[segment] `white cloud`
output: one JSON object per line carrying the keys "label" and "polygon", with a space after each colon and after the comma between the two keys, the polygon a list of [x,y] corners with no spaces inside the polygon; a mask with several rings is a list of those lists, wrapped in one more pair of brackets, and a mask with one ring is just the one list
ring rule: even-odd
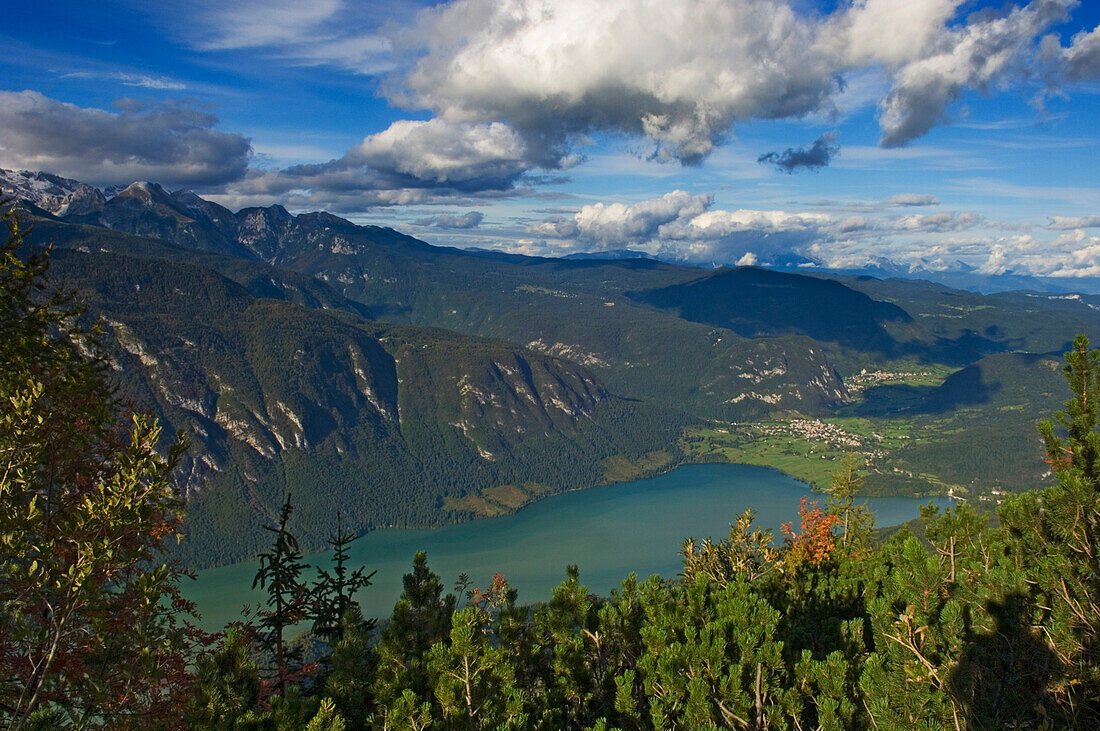
{"label": "white cloud", "polygon": [[[789,118],[834,113],[844,104],[842,77],[852,76],[862,81],[875,69],[886,75],[888,92],[879,100],[883,145],[902,146],[948,118],[948,105],[966,88],[986,89],[1036,74],[1039,37],[1077,4],[1077,0],[1037,0],[1002,14],[982,10],[960,19],[965,0],[856,0],[827,16],[799,13],[780,0],[603,0],[457,0],[422,13],[417,30],[423,55],[411,70],[389,87],[392,100],[430,110],[448,119],[480,122],[505,120],[543,151],[542,162],[549,166],[568,148],[570,137],[596,130],[643,136],[652,143],[655,157],[695,163],[710,153],[740,120]],[[1080,35],[1066,53],[1091,67],[1093,39]],[[869,85],[882,93],[880,82]]]}
{"label": "white cloud", "polygon": [[546,146],[549,160],[565,137],[591,130],[607,130],[646,136],[654,143],[657,156],[693,162],[708,154],[736,120],[797,116],[821,108],[838,89],[834,64],[822,64],[813,42],[812,24],[796,15],[787,5],[769,0],[682,0],[675,2],[616,0],[594,3],[583,0],[461,0],[423,14],[420,29],[427,52],[406,79],[411,104],[429,108],[450,119],[476,120],[503,119]]}
{"label": "white cloud", "polygon": [[878,63],[893,66],[898,66],[919,57],[939,42],[946,24],[954,17],[960,2],[956,0],[925,0],[906,2],[895,0],[855,0],[849,8],[838,13],[828,20],[821,42],[833,55],[845,59],[852,67]]}
{"label": "white cloud", "polygon": [[213,3],[195,20],[206,33],[198,45],[204,50],[225,50],[296,43],[317,38],[320,34],[320,26],[331,19],[344,4],[339,0],[311,0],[305,3],[298,0],[238,0],[228,3]]}
{"label": "white cloud", "polygon": [[1063,48],[1054,36],[1044,38],[1044,51],[1048,59],[1052,59],[1056,65],[1055,73],[1061,76],[1064,81],[1073,82],[1089,81],[1100,78],[1100,26],[1090,31],[1082,31],[1074,36],[1069,47]]}
{"label": "white cloud", "polygon": [[484,124],[451,124],[439,119],[427,121],[397,121],[384,131],[369,136],[359,145],[351,149],[343,160],[345,164],[363,164],[375,170],[411,176],[419,180],[443,184],[491,179],[504,181],[513,180],[531,166],[525,161],[526,147],[514,130],[499,122]]}
{"label": "white cloud", "polygon": [[1036,37],[1047,28],[1065,18],[1077,0],[1035,0],[1023,8],[1015,8],[1004,17],[991,17],[977,12],[974,20],[958,30],[944,30],[928,48],[932,51],[907,60],[897,73],[895,86],[880,105],[881,144],[888,147],[903,145],[924,134],[946,118],[948,104],[954,101],[965,87],[985,89],[1015,74],[1027,76],[1027,66],[1034,56]]}
{"label": "white cloud", "polygon": [[[658,198],[633,203],[593,203],[582,207],[571,216],[557,214],[527,228],[543,246],[549,239],[570,250],[624,248],[641,249],[672,260],[708,265],[803,264],[807,258],[827,268],[857,269],[869,266],[897,267],[899,271],[974,271],[991,274],[1017,273],[1060,277],[1081,276],[1099,266],[1100,238],[1087,236],[1079,225],[1054,239],[1032,236],[1030,226],[990,220],[972,211],[958,211],[899,215],[889,212],[898,205],[932,202],[915,194],[900,194],[890,205],[867,206],[867,212],[840,217],[813,211],[714,208],[713,197],[677,190]],[[1077,219],[1051,219],[1065,224],[1100,223],[1100,216]]]}
{"label": "white cloud", "polygon": [[711,210],[662,228],[661,232],[664,237],[676,239],[715,239],[743,232],[769,233],[814,231],[832,222],[832,218],[828,214],[814,213],[790,213],[779,210],[750,210],[740,209],[735,211],[721,210]]}
{"label": "white cloud", "polygon": [[617,248],[628,245],[640,245],[655,238],[663,226],[681,220],[689,220],[704,213],[712,204],[713,198],[709,195],[692,195],[686,191],[676,190],[656,199],[642,201],[631,206],[621,203],[598,203],[584,206],[571,218],[555,216],[528,228],[529,233],[560,238],[577,238],[599,245],[604,248]]}
{"label": "white cloud", "polygon": [[1008,259],[1004,246],[997,245],[993,247],[987,260],[977,271],[981,274],[994,275],[1000,275],[1004,274],[1009,270]]}
{"label": "white cloud", "polygon": [[183,82],[166,77],[135,73],[125,72],[99,73],[84,71],[65,73],[61,78],[96,79],[104,79],[118,82],[122,85],[157,90],[165,90],[174,91],[187,89],[187,85]]}

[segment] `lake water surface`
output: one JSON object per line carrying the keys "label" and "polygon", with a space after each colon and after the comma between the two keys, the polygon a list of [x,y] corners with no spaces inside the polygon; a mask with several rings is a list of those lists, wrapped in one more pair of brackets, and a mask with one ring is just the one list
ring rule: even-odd
{"label": "lake water surface", "polygon": [[[430,567],[449,589],[462,571],[469,575],[472,587],[487,587],[494,572],[503,572],[523,603],[548,600],[552,588],[563,580],[567,564],[578,564],[581,579],[593,593],[606,594],[633,570],[641,580],[654,573],[674,578],[680,570],[679,543],[688,536],[724,538],[730,525],[747,506],[757,510],[756,525],[779,532],[780,523],[796,520],[801,497],[820,500],[824,506],[826,496],[812,494],[806,485],[777,471],[748,465],[708,464],[684,466],[658,477],[571,492],[541,500],[511,515],[426,530],[382,529],[363,536],[350,546],[353,563],[376,571],[372,585],[358,594],[366,617],[388,617],[402,590],[402,575],[410,570],[414,552],[426,549]],[[263,593],[249,591],[257,566],[255,561],[200,571],[196,582],[185,581],[185,594],[197,602],[205,628],[214,630],[239,617],[242,604],[262,601]],[[896,525],[918,516],[922,498],[866,498],[879,526]],[[327,561],[323,552],[306,560]],[[949,500],[932,498],[937,505],[949,506]]]}

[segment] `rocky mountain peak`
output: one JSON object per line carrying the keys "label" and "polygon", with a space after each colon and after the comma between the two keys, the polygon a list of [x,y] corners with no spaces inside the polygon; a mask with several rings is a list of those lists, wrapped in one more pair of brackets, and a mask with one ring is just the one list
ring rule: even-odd
{"label": "rocky mountain peak", "polygon": [[99,210],[106,201],[105,195],[96,188],[78,181],[46,173],[21,170],[17,171],[0,168],[0,198],[11,198],[25,200],[54,215],[63,216],[74,214],[83,215]]}

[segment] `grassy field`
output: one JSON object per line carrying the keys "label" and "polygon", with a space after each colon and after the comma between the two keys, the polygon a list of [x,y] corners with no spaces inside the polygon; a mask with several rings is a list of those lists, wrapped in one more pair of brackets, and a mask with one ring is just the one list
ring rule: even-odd
{"label": "grassy field", "polygon": [[547,486],[534,482],[528,482],[518,486],[510,484],[481,489],[480,493],[459,498],[444,498],[444,506],[449,509],[466,511],[487,517],[491,517],[510,514],[527,504],[547,495],[552,491]]}
{"label": "grassy field", "polygon": [[[460,498],[444,498],[444,505],[447,509],[466,511],[488,517],[510,514],[530,503],[553,492],[547,486],[534,482],[528,482],[521,485],[507,484],[483,489],[476,494],[467,495]],[[679,461],[679,456],[670,451],[662,450],[647,453],[634,459],[619,455],[604,459],[601,463],[605,482],[610,483],[622,482],[649,477],[662,473]]]}

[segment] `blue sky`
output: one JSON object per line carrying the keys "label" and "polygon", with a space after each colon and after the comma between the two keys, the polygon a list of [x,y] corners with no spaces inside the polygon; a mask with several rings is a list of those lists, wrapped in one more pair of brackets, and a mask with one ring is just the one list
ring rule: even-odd
{"label": "blue sky", "polygon": [[157,3],[105,0],[94,2],[19,3],[6,10],[0,68],[0,167],[43,170],[107,187],[143,178],[192,189],[231,208],[280,203],[295,211],[326,209],[360,222],[390,225],[434,243],[549,254],[630,247],[696,263],[747,263],[807,259],[832,267],[858,267],[873,257],[932,270],[966,264],[990,275],[1011,272],[1062,277],[1100,276],[1100,36],[1098,3],[1048,0],[1004,4],[947,0],[860,0],[854,3],[763,0],[470,0],[447,3],[255,0]]}

